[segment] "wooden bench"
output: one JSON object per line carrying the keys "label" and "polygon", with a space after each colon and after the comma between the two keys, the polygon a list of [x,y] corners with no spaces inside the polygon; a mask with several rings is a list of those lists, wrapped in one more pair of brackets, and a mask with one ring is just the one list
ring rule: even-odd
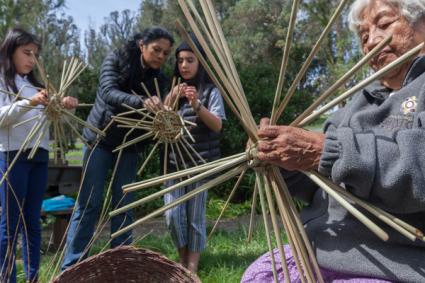
{"label": "wooden bench", "polygon": [[[48,184],[45,196],[47,198],[62,194],[69,196],[76,195],[79,188],[82,171],[82,165],[69,165],[63,162],[59,162],[59,164],[55,164],[50,161],[48,168]],[[62,239],[65,235],[71,214],[73,209],[68,209],[64,210],[51,212],[42,212],[42,216],[52,215],[56,218],[53,224],[53,246],[57,249],[61,248]]]}
{"label": "wooden bench", "polygon": [[52,238],[53,242],[53,248],[58,250],[62,248],[66,240],[62,241],[62,240],[65,235],[69,222],[71,214],[72,215],[73,210],[72,208],[70,209],[63,210],[57,211],[51,211],[47,212],[43,211],[41,212],[41,216],[44,217],[49,215],[54,216],[55,220],[53,224],[53,234]]}

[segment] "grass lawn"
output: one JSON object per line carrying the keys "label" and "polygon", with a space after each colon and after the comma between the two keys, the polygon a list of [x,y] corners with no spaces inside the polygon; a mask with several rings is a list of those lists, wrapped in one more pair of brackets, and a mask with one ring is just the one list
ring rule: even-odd
{"label": "grass lawn", "polygon": [[[206,250],[202,253],[199,270],[198,274],[202,282],[239,282],[246,268],[257,258],[268,250],[266,238],[262,221],[258,221],[257,226],[254,232],[253,239],[250,243],[247,243],[247,227],[243,226],[233,231],[218,230],[209,242]],[[174,246],[168,233],[164,233],[159,235],[148,235],[142,240],[136,242],[135,246],[149,249],[158,252],[175,261],[179,259]],[[249,213],[251,204],[249,200],[239,204],[231,204],[225,213],[224,218],[232,218]],[[216,219],[224,205],[225,200],[215,197],[211,197],[208,202],[207,211],[207,219]],[[40,268],[40,282],[48,282],[47,272],[52,264],[52,260],[55,254],[52,251],[47,254],[42,255],[42,260]],[[70,150],[66,155],[69,164],[82,165],[82,143],[77,141],[75,150]],[[18,260],[17,269],[18,282],[25,282],[25,278],[23,270],[22,261]],[[99,241],[91,250],[91,254],[97,254],[105,247],[106,241]]]}
{"label": "grass lawn", "polygon": [[[82,147],[83,149],[83,144],[81,141],[77,141],[74,148],[69,150],[65,155],[66,155],[66,159],[70,165],[82,165],[83,154]],[[49,158],[52,159],[53,159],[53,152],[51,149],[49,152]]]}
{"label": "grass lawn", "polygon": [[[219,229],[209,242],[206,250],[201,254],[200,268],[198,274],[202,282],[208,283],[209,282],[239,282],[245,269],[258,257],[268,250],[266,239],[263,229],[262,223],[258,223],[257,227],[254,231],[253,239],[248,245],[247,240],[247,229],[242,227],[232,232],[227,232]],[[177,253],[171,241],[170,234],[166,233],[162,235],[149,235],[140,241],[136,242],[135,246],[149,249],[160,253],[173,260],[178,260]],[[54,253],[50,253],[42,256],[42,262],[40,270],[40,282],[48,282],[44,276],[49,268]],[[23,270],[21,261],[18,261],[18,282],[25,282]],[[96,254],[103,248],[106,242],[98,244],[92,248],[91,253]]]}
{"label": "grass lawn", "polygon": [[[209,241],[207,249],[203,253],[201,257],[199,273],[198,274],[202,282],[208,283],[209,282],[239,282],[246,268],[257,258],[268,250],[266,238],[264,233],[262,227],[258,227],[254,234],[253,240],[248,245],[247,240],[247,229],[241,228],[234,232],[228,232],[221,230]],[[149,236],[136,245],[156,251],[157,251],[173,260],[178,260],[177,252],[171,242],[169,235],[161,237]]]}

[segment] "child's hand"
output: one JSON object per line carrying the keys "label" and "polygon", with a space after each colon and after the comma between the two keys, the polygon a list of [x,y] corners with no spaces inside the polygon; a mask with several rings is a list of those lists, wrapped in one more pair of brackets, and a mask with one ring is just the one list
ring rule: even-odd
{"label": "child's hand", "polygon": [[198,98],[198,92],[194,86],[188,86],[184,88],[184,95],[189,101],[190,105],[194,106],[193,104],[197,102]]}
{"label": "child's hand", "polygon": [[195,87],[191,86],[187,86],[184,90],[184,94],[185,96],[188,100],[193,109],[197,112],[199,111],[201,105],[200,104],[200,100],[199,102],[197,91]]}
{"label": "child's hand", "polygon": [[46,90],[43,89],[37,93],[32,97],[31,98],[30,105],[32,106],[43,105],[47,105],[49,101],[48,98]]}
{"label": "child's hand", "polygon": [[182,83],[180,84],[175,86],[172,91],[171,94],[171,98],[174,99],[178,96],[179,93],[179,91],[181,96],[184,92],[184,90],[187,86],[187,84],[186,83]]}

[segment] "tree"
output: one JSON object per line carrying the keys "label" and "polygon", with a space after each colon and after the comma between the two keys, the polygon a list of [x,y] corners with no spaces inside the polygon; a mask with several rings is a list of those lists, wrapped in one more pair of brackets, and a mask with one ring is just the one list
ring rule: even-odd
{"label": "tree", "polygon": [[[361,53],[358,47],[356,37],[348,28],[347,16],[349,7],[346,7],[332,28],[332,30],[316,57],[315,62],[317,72],[313,78],[315,87],[319,89],[324,89],[334,82],[348,71],[351,66],[360,59]],[[332,14],[336,7],[340,1],[331,1],[319,0],[317,1],[308,1],[304,3],[302,7],[305,12],[304,17],[300,24],[300,28],[301,34],[307,35],[314,34],[318,36],[323,28],[329,20]],[[317,39],[311,36],[304,36],[300,39],[312,45]],[[355,76],[353,83],[364,76],[364,71]]]}
{"label": "tree", "polygon": [[106,39],[100,34],[96,32],[93,28],[89,28],[89,30],[85,32],[84,38],[84,42],[86,51],[86,60],[88,65],[91,69],[98,70],[101,65],[103,60],[107,53],[111,48],[108,44]]}
{"label": "tree", "polygon": [[54,84],[58,84],[64,59],[70,56],[80,56],[81,52],[79,38],[79,31],[72,18],[64,13],[65,4],[65,0],[35,0],[31,1],[19,0],[0,0],[0,34],[3,39],[8,29],[18,26],[23,28],[35,34],[40,38],[42,45],[41,60],[46,69],[46,73],[50,74],[50,79]]}
{"label": "tree", "polygon": [[140,9],[140,15],[138,20],[137,27],[140,31],[150,26],[157,25],[161,25],[163,17],[165,5],[167,1],[163,0],[145,0],[141,2]]}
{"label": "tree", "polygon": [[234,6],[230,8],[225,19],[223,19],[223,28],[226,34],[235,59],[239,64],[246,65],[256,64],[254,62],[265,62],[275,64],[276,60],[280,55],[282,48],[278,43],[283,37],[283,27],[288,20],[284,17],[288,11],[288,1],[278,0],[263,1],[249,0],[239,0]]}
{"label": "tree", "polygon": [[100,27],[100,33],[104,41],[109,45],[111,49],[120,48],[124,43],[130,39],[134,32],[136,23],[136,18],[135,13],[127,9],[120,12],[114,11],[110,13],[109,17],[105,19],[105,23]]}

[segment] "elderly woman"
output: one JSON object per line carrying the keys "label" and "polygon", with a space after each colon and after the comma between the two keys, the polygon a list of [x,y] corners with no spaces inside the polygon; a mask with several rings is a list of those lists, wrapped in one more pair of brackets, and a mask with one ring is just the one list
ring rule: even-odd
{"label": "elderly woman", "polygon": [[[317,170],[337,183],[342,184],[352,193],[380,207],[422,230],[425,230],[425,129],[425,49],[420,56],[391,72],[379,81],[373,83],[355,95],[346,107],[336,113],[325,123],[324,134],[311,132],[296,128],[281,126],[268,126],[264,119],[258,133],[263,140],[258,145],[260,159],[286,169],[283,173],[293,194],[310,203],[302,214],[306,230],[313,245],[326,282],[425,282],[425,246],[423,242],[412,242],[388,228],[390,239],[387,243],[380,240],[336,202],[295,171],[308,169]],[[390,63],[410,49],[425,40],[425,0],[358,0],[353,3],[349,16],[350,25],[359,37],[362,50],[367,53],[389,34],[393,35],[392,41],[369,65],[375,71]],[[242,282],[267,282],[272,280],[272,276],[269,255],[264,255],[245,272]],[[291,272],[291,282],[298,282],[299,278],[296,273]],[[291,262],[290,251],[286,247],[287,256]]]}

